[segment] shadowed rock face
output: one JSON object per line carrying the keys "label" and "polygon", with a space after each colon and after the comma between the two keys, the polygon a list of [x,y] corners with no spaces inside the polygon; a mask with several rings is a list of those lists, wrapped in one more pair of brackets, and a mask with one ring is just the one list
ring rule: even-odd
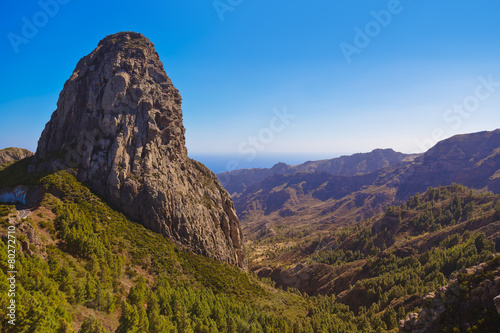
{"label": "shadowed rock face", "polygon": [[163,234],[194,252],[236,265],[244,269],[247,265],[241,231],[231,198],[221,186],[213,173],[200,163],[188,158],[182,121],[181,96],[167,75],[152,43],[140,33],[122,32],[103,39],[92,53],[80,60],[60,95],[57,108],[42,133],[31,169],[46,170],[74,168],[79,179],[118,208],[150,229]]}

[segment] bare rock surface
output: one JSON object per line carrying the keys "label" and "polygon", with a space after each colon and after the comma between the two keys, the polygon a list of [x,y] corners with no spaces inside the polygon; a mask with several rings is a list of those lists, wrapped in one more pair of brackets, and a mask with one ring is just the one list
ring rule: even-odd
{"label": "bare rock surface", "polygon": [[8,148],[2,149],[0,151],[0,165],[3,164],[12,162],[20,160],[33,155],[33,153],[27,149],[10,147],[12,148]]}
{"label": "bare rock surface", "polygon": [[90,54],[81,59],[61,92],[57,107],[41,136],[31,170],[45,170],[74,169],[78,179],[119,209],[151,230],[161,233],[194,252],[247,269],[242,235],[231,197],[222,187],[213,173],[200,163],[189,158],[185,144],[185,129],[182,122],[181,97],[166,73],[153,44],[141,34],[130,32],[123,32],[105,37]]}
{"label": "bare rock surface", "polygon": [[[490,328],[500,322],[500,256],[498,255],[487,262],[473,267],[465,268],[454,274],[448,285],[440,288],[435,292],[427,294],[424,298],[424,305],[419,313],[409,313],[405,319],[399,322],[399,332],[405,333],[441,332],[451,327],[460,331],[482,331],[475,325],[488,323]],[[489,313],[490,317],[484,316]]]}

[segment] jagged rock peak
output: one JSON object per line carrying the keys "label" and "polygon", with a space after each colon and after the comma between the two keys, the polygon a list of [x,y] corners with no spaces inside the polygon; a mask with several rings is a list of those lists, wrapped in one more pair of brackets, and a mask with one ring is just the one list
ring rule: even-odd
{"label": "jagged rock peak", "polygon": [[[75,139],[74,131],[86,135],[85,141],[74,144],[81,146],[87,141],[106,140],[119,134],[123,140],[133,138],[138,130],[147,126],[148,130],[147,135],[141,138],[152,142],[158,136],[167,147],[169,155],[187,155],[182,121],[181,96],[166,74],[152,43],[141,34],[126,32],[108,36],[102,40],[93,52],[79,61],[72,75],[65,85],[58,102],[58,108],[52,117],[58,117],[59,128],[46,128],[45,132],[53,133],[49,140],[40,140],[36,157],[45,158],[55,148],[65,147],[71,144],[67,139]],[[131,132],[123,132],[117,125],[128,123]],[[137,146],[146,146],[144,141],[136,140]],[[100,120],[89,124],[88,119]],[[87,155],[84,162],[90,162]],[[134,124],[130,123],[133,115]]]}
{"label": "jagged rock peak", "polygon": [[231,198],[219,183],[215,175],[200,163],[188,158],[182,121],[181,98],[165,71],[153,44],[141,34],[130,32],[123,32],[105,37],[90,54],[81,59],[61,92],[56,110],[42,133],[32,167],[40,170],[75,169],[79,179],[130,216],[153,230],[164,234],[195,252],[245,268],[246,262],[241,231]]}
{"label": "jagged rock peak", "polygon": [[141,43],[154,48],[154,44],[147,38],[143,34],[129,31],[130,32],[120,32],[115,34],[109,35],[102,39],[98,44],[98,46],[106,45],[123,46],[122,44],[125,43],[136,42]]}

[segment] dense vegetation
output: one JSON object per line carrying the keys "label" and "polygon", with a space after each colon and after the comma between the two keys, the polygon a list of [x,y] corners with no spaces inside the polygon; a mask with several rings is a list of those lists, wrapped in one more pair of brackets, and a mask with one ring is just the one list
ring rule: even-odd
{"label": "dense vegetation", "polygon": [[[335,302],[335,297],[309,298],[296,291],[283,291],[274,289],[271,282],[265,283],[231,266],[203,257],[187,253],[162,236],[149,231],[112,209],[78,182],[68,171],[62,171],[51,175],[25,176],[31,185],[42,186],[46,192],[38,210],[17,226],[30,225],[40,236],[42,244],[37,243],[22,233],[18,233],[16,316],[16,326],[9,325],[5,316],[0,319],[1,332],[73,332],[75,323],[80,332],[105,332],[111,329],[121,332],[329,332],[335,330],[342,332],[355,332],[369,325],[369,320],[362,316],[358,317],[344,305]],[[0,242],[0,305],[3,310],[8,305],[6,276],[7,266],[6,239]],[[1,205],[2,216],[15,216],[14,206]],[[20,173],[11,166],[3,171],[0,178],[12,180],[6,172]],[[1,232],[5,235],[7,225],[3,224]]]}
{"label": "dense vegetation", "polygon": [[497,269],[500,265],[500,255],[497,255],[486,263],[484,269],[469,273],[461,272],[457,274],[457,278],[450,288],[451,292],[458,295],[453,302],[449,301],[448,310],[441,316],[439,326],[435,329],[447,332],[456,332],[462,330],[467,330],[470,332],[492,332],[497,331],[500,326],[500,318],[493,303],[484,304],[480,299],[482,295],[476,291],[492,286],[487,281],[494,281],[493,270]]}
{"label": "dense vegetation", "polygon": [[368,262],[363,269],[370,277],[357,282],[354,287],[366,291],[366,300],[371,303],[377,303],[380,308],[384,308],[394,300],[409,295],[424,294],[434,290],[441,286],[445,285],[452,272],[465,267],[476,265],[484,261],[491,255],[494,249],[491,240],[484,241],[486,245],[477,246],[484,237],[483,233],[473,236],[468,232],[461,237],[456,233],[452,238],[458,237],[458,244],[450,246],[447,239],[444,246],[427,251],[419,256],[398,257],[394,254],[376,257]]}
{"label": "dense vegetation", "polygon": [[[368,311],[382,314],[388,329],[396,328],[395,314],[401,317],[405,312],[412,311],[421,305],[422,296],[448,283],[453,273],[463,268],[473,266],[485,261],[498,250],[498,239],[490,239],[481,231],[483,227],[492,227],[496,231],[500,230],[500,196],[486,192],[480,193],[456,184],[446,187],[430,188],[423,194],[417,194],[400,206],[388,207],[384,215],[374,219],[370,219],[353,227],[344,228],[318,240],[308,247],[318,248],[309,259],[313,263],[321,263],[336,267],[358,262],[352,266],[351,279],[352,286],[337,300],[349,305],[356,314],[364,314]],[[495,315],[494,309],[481,314],[485,319]]]}
{"label": "dense vegetation", "polygon": [[[448,247],[459,244],[460,235],[467,231],[473,231],[500,219],[500,196],[489,193],[477,193],[461,185],[454,184],[448,187],[429,188],[425,194],[417,194],[401,205],[388,207],[385,214],[381,218],[369,219],[355,226],[337,230],[331,234],[327,245],[336,244],[332,250],[332,246],[323,246],[324,249],[319,248],[312,257],[313,262],[323,263],[335,266],[378,255],[392,246],[399,247],[407,246],[416,247],[407,240],[423,238],[431,234],[437,235],[442,240],[453,233],[460,233],[448,238]],[[487,250],[495,252],[495,244],[489,241]],[[439,240],[428,245],[431,247],[439,247]],[[421,249],[412,249],[417,255]],[[469,232],[466,237],[471,237]]]}
{"label": "dense vegetation", "polygon": [[[277,290],[271,281],[258,279],[234,267],[183,251],[169,240],[138,225],[110,207],[81,184],[67,171],[50,174],[27,174],[25,160],[9,166],[0,172],[0,187],[21,183],[43,188],[43,201],[30,217],[16,225],[19,230],[35,230],[39,240],[21,232],[17,234],[16,326],[9,325],[5,316],[0,319],[0,331],[5,332],[147,332],[380,332],[396,329],[397,320],[404,318],[407,308],[401,303],[408,295],[421,295],[445,284],[451,273],[457,269],[479,263],[494,251],[494,243],[479,233],[452,234],[444,238],[439,245],[411,256],[401,256],[390,248],[401,233],[416,234],[461,223],[496,208],[499,215],[499,205],[485,197],[471,194],[471,199],[464,198],[464,191],[455,199],[453,189],[441,190],[441,197],[431,196],[437,203],[428,205],[430,194],[419,196],[420,203],[409,202],[400,207],[390,208],[384,218],[402,216],[394,228],[378,233],[364,225],[337,233],[346,240],[338,249],[317,252],[314,260],[334,265],[361,260],[367,260],[362,269],[363,277],[347,291],[364,297],[370,306],[351,306],[334,295],[310,297],[295,290]],[[7,259],[6,241],[3,237],[0,246],[0,308],[5,310],[8,304],[6,275]],[[5,236],[9,221],[15,220],[14,206],[0,205],[0,233]],[[420,216],[430,211],[435,218],[434,223],[420,223]],[[447,215],[449,210],[456,222],[436,222],[440,215]],[[380,244],[380,234],[387,235],[391,242]]]}
{"label": "dense vegetation", "polygon": [[[76,312],[83,307],[106,323],[108,327],[119,324],[120,332],[147,331],[143,328],[151,324],[150,332],[156,332],[155,325],[172,325],[173,331],[188,332],[190,327],[197,332],[204,332],[215,324],[222,325],[221,318],[231,317],[229,327],[254,327],[256,318],[261,318],[263,324],[280,332],[283,325],[292,326],[295,321],[306,316],[309,303],[296,294],[272,291],[271,287],[235,268],[204,257],[192,255],[180,249],[162,236],[149,231],[113,210],[78,182],[70,173],[65,171],[39,178],[37,183],[47,191],[40,205],[54,215],[50,218],[40,213],[25,220],[21,224],[30,224],[42,236],[43,246],[36,246],[32,241],[29,247],[35,254],[29,255],[26,250],[18,253],[16,267],[18,271],[17,324],[15,328],[7,324],[6,317],[1,317],[1,332],[44,332],[69,331]],[[0,245],[1,284],[0,303],[4,309],[7,301],[5,275],[7,268],[6,245],[4,240]],[[144,305],[154,301],[156,295],[161,312],[155,313],[150,308],[144,317]],[[146,295],[132,296],[137,289],[128,286],[143,286],[147,280]],[[89,318],[83,328],[92,331],[99,319]],[[13,207],[1,205],[2,215],[14,214]],[[18,242],[29,242],[25,235],[18,234]],[[5,223],[2,227],[2,234],[6,234]],[[197,312],[198,307],[210,310]]]}

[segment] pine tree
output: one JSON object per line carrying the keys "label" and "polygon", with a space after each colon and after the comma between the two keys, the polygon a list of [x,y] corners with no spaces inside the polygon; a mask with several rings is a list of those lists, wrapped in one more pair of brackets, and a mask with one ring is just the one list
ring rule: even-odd
{"label": "pine tree", "polygon": [[388,329],[390,330],[396,327],[397,327],[397,314],[393,307],[392,306],[388,306],[385,311],[382,319],[385,323]]}
{"label": "pine tree", "polygon": [[119,325],[116,331],[116,333],[138,332],[139,326],[139,315],[135,307],[131,305],[125,299],[122,304],[122,313],[119,320]]}
{"label": "pine tree", "polygon": [[138,312],[139,315],[138,332],[148,332],[149,330],[149,322],[147,314],[145,309],[141,306]]}
{"label": "pine tree", "polygon": [[191,321],[184,306],[180,305],[179,308],[177,315],[176,313],[177,321],[177,325],[178,333],[194,333],[194,332],[191,325]]}
{"label": "pine tree", "polygon": [[109,331],[104,328],[101,321],[94,317],[95,316],[90,316],[83,322],[81,327],[78,333],[109,333]]}

